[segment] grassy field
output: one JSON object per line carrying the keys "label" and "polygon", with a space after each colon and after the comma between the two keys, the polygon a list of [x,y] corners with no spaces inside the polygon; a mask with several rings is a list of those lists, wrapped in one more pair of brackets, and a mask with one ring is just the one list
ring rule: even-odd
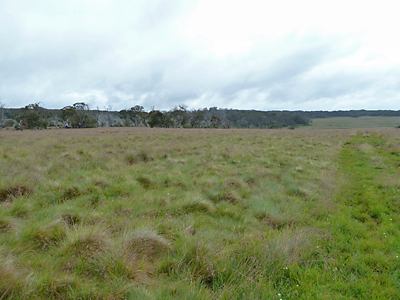
{"label": "grassy field", "polygon": [[253,130],[114,128],[28,131],[0,130],[0,299],[400,299],[400,144],[399,129],[346,130]]}
{"label": "grassy field", "polygon": [[339,129],[362,128],[373,128],[388,127],[392,128],[400,125],[400,117],[374,117],[366,116],[364,117],[353,118],[349,117],[342,117],[324,118],[312,119],[311,126],[302,126],[301,129]]}

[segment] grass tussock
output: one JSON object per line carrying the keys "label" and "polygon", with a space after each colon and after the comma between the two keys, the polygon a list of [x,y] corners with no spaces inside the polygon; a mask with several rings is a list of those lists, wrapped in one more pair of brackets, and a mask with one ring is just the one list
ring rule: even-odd
{"label": "grass tussock", "polygon": [[183,205],[180,211],[185,214],[198,213],[212,213],[216,210],[215,209],[212,203],[208,201],[204,200],[194,200]]}
{"label": "grass tussock", "polygon": [[148,178],[144,176],[140,176],[136,179],[137,181],[144,189],[149,189],[151,187],[152,181]]}
{"label": "grass tussock", "polygon": [[78,187],[74,186],[66,189],[65,190],[62,194],[60,200],[63,201],[74,199],[80,196],[82,193],[79,189]]}
{"label": "grass tussock", "polygon": [[10,299],[20,296],[21,292],[24,288],[25,283],[23,279],[25,274],[19,269],[11,255],[7,255],[1,250],[0,263],[0,297],[3,299]]}
{"label": "grass tussock", "polygon": [[209,192],[208,195],[209,199],[215,203],[219,203],[220,202],[225,201],[232,204],[236,204],[240,203],[242,199],[241,198],[238,194],[232,191],[211,191],[213,192]]}
{"label": "grass tussock", "polygon": [[104,228],[98,227],[93,228],[91,227],[76,227],[67,233],[66,239],[63,246],[62,253],[66,255],[70,256],[74,258],[87,259],[93,258],[95,256],[104,252],[108,248],[109,243],[106,232]]}
{"label": "grass tussock", "polygon": [[144,228],[142,229],[136,229],[130,232],[126,232],[124,238],[122,249],[125,257],[129,260],[148,260],[152,261],[161,257],[171,248],[167,240],[161,236],[155,231],[148,229]]}
{"label": "grass tussock", "polygon": [[23,185],[10,185],[10,186],[3,188],[0,189],[0,202],[3,201],[8,201],[13,200],[11,199],[31,194],[33,192],[33,188]]}
{"label": "grass tussock", "polygon": [[136,164],[142,162],[149,162],[153,160],[153,158],[145,151],[143,150],[136,154],[130,154],[126,155],[125,159],[128,164],[131,165]]}
{"label": "grass tussock", "polygon": [[270,214],[272,213],[263,212],[259,212],[255,214],[255,217],[261,221],[261,222],[274,229],[278,229],[279,230],[288,226],[294,226],[299,221],[292,217],[289,217],[285,216]]}
{"label": "grass tussock", "polygon": [[12,228],[12,220],[9,218],[0,217],[0,233],[5,232],[7,232],[11,230]]}
{"label": "grass tussock", "polygon": [[65,226],[61,223],[56,222],[47,226],[39,228],[33,228],[28,232],[28,236],[24,238],[33,244],[35,249],[46,250],[50,247],[54,246],[61,242],[66,236],[66,231]]}

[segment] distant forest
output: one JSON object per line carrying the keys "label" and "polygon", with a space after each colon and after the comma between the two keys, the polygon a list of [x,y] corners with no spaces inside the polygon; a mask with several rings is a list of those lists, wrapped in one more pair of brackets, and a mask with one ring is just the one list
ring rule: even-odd
{"label": "distant forest", "polygon": [[312,119],[319,118],[342,117],[381,116],[400,116],[400,110],[360,110],[338,111],[267,111],[230,109],[213,107],[200,109],[190,109],[185,105],[180,105],[166,111],[154,109],[147,111],[140,105],[119,111],[92,109],[85,103],[76,103],[58,110],[44,108],[38,103],[28,105],[22,108],[6,108],[4,104],[0,103],[0,127],[14,127],[18,129],[44,129],[48,127],[81,128],[104,127],[153,127],[176,128],[294,128],[301,125],[309,125]]}

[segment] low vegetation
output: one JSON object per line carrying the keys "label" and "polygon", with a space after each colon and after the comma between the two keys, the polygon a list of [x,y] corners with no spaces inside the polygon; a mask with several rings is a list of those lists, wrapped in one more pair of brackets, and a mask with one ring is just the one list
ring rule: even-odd
{"label": "low vegetation", "polygon": [[0,130],[0,299],[400,299],[400,191],[400,140],[397,129],[355,130],[251,130],[115,128],[29,131]]}
{"label": "low vegetation", "polygon": [[310,126],[302,126],[298,129],[343,129],[360,128],[358,129],[367,128],[381,128],[386,127],[391,128],[400,127],[400,116],[363,116],[359,117],[338,117],[320,118],[312,119]]}

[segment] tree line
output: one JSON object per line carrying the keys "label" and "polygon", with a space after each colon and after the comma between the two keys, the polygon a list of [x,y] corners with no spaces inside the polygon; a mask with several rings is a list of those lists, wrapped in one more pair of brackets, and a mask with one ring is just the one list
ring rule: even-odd
{"label": "tree line", "polygon": [[14,127],[18,129],[44,129],[48,127],[80,128],[107,127],[144,127],[183,128],[292,128],[301,125],[309,125],[312,118],[347,117],[374,116],[400,116],[400,111],[382,110],[318,111],[268,111],[225,109],[214,107],[199,109],[190,109],[185,105],[180,105],[168,110],[158,110],[154,108],[149,111],[145,110],[143,106],[138,105],[118,111],[113,111],[110,107],[104,110],[96,109],[91,109],[89,105],[82,101],[58,110],[45,108],[39,103],[30,104],[22,108],[16,109],[5,108],[4,104],[0,103],[0,127]]}
{"label": "tree line", "polygon": [[199,109],[190,109],[185,105],[179,105],[167,111],[153,109],[146,111],[143,106],[137,105],[130,108],[119,111],[113,111],[109,108],[105,110],[96,110],[90,109],[89,104],[80,102],[63,108],[59,110],[46,109],[39,103],[30,104],[22,108],[16,109],[7,109],[2,106],[0,113],[0,125],[9,127],[13,126],[17,129],[44,129],[50,126],[54,127],[75,128],[88,128],[104,126],[109,127],[117,126],[124,127],[144,127],[183,128],[271,128],[294,127],[300,125],[306,125],[310,122],[307,118],[298,114],[278,112],[270,112],[250,110],[242,110],[222,109],[215,107]]}

